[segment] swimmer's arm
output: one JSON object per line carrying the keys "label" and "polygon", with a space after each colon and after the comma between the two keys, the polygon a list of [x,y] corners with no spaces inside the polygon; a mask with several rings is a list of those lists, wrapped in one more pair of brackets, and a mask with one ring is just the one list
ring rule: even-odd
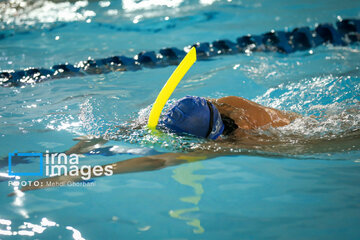
{"label": "swimmer's arm", "polygon": [[171,166],[179,165],[185,163],[195,162],[198,161],[205,160],[219,156],[220,154],[208,152],[206,153],[193,152],[195,153],[167,153],[149,156],[144,157],[140,157],[114,163],[109,165],[113,166],[113,170],[114,174],[119,174],[136,172],[151,171],[160,169]]}
{"label": "swimmer's arm", "polygon": [[[101,167],[104,169],[109,168],[107,167],[112,166],[113,174],[121,174],[128,173],[149,171],[158,170],[166,167],[178,165],[185,163],[187,163],[204,160],[212,158],[219,156],[223,154],[209,152],[205,153],[193,152],[195,153],[167,153],[156,155],[141,157],[134,158],[110,164],[104,165]],[[65,185],[69,182],[79,182],[84,181],[81,177],[80,171],[78,173],[79,176],[72,176],[66,175],[44,178],[37,180],[40,183],[36,186],[32,185],[26,186],[17,191],[23,192],[33,190],[48,188]],[[91,168],[91,178],[93,178],[105,176],[105,172],[98,176],[94,176]],[[8,195],[11,196],[16,195],[16,191]],[[87,175],[86,172],[84,172],[84,175]]]}
{"label": "swimmer's arm", "polygon": [[[96,136],[88,135],[78,137],[73,139],[74,140],[79,142],[75,144],[75,145],[68,150],[64,152],[66,155],[75,154],[84,154],[89,152],[100,147],[106,143],[107,143],[109,138],[110,138],[109,135],[105,134],[105,135],[100,137]],[[132,127],[118,125],[120,126],[115,126],[118,130],[118,134],[127,135],[131,134],[134,130],[139,128],[139,126],[130,126]],[[113,139],[111,140],[115,140],[117,139]]]}

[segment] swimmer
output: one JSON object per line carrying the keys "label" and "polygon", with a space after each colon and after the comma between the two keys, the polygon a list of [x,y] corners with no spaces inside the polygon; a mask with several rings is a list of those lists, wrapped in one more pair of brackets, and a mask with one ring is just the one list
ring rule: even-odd
{"label": "swimmer", "polygon": [[[121,174],[157,170],[167,167],[197,161],[205,160],[221,156],[242,155],[240,154],[250,155],[279,156],[278,153],[294,155],[308,153],[325,153],[341,151],[343,149],[358,146],[359,130],[355,131],[350,134],[336,138],[324,139],[309,139],[294,135],[266,139],[267,135],[260,135],[258,131],[274,129],[285,126],[298,119],[306,119],[299,114],[287,112],[264,106],[240,97],[231,96],[218,99],[210,99],[188,96],[179,100],[169,109],[160,122],[159,128],[165,131],[173,132],[180,135],[188,134],[209,140],[202,144],[207,147],[191,152],[165,153],[129,159],[102,166],[104,168],[111,165],[113,170],[113,174]],[[20,189],[22,192],[57,186],[69,182],[83,182],[80,172],[78,176],[58,176],[38,179],[39,185],[29,185]],[[108,141],[102,138],[81,137],[79,143],[64,153],[69,154],[75,153],[82,154],[99,148]],[[238,152],[228,151],[231,148],[242,149]],[[100,177],[104,175],[96,176],[92,175],[91,178]],[[48,182],[54,183],[49,186]],[[9,196],[16,194],[12,192]],[[247,149],[256,151],[246,151]],[[311,117],[312,120],[317,121]]]}
{"label": "swimmer", "polygon": [[[225,138],[230,138],[235,141],[243,139],[247,137],[253,136],[253,132],[260,129],[266,130],[272,127],[274,128],[284,126],[289,124],[297,118],[302,116],[295,113],[282,111],[261,105],[241,97],[231,96],[225,97],[218,99],[207,99],[202,97],[190,96],[186,96],[171,106],[160,122],[159,128],[165,131],[172,132],[181,135],[186,134],[201,138],[206,138],[212,140],[221,140]],[[74,153],[79,154],[83,154],[95,149],[107,142],[104,138],[95,138],[83,136],[73,140],[80,140],[77,144],[65,152],[68,155]],[[122,130],[128,131],[127,128]]]}
{"label": "swimmer", "polygon": [[301,115],[282,111],[273,108],[267,107],[241,97],[231,96],[225,97],[218,99],[207,99],[200,97],[186,96],[175,103],[170,109],[160,124],[171,131],[180,134],[189,134],[198,137],[206,138],[214,140],[221,138],[223,136],[231,136],[235,138],[241,138],[248,134],[250,130],[255,130],[260,128],[265,130],[271,127],[281,127],[289,124]]}
{"label": "swimmer", "polygon": [[[218,99],[207,99],[202,97],[186,96],[175,103],[164,116],[160,122],[159,127],[165,131],[173,132],[180,135],[187,134],[197,137],[206,138],[215,142],[220,141],[225,138],[240,139],[252,134],[252,130],[274,128],[284,126],[289,124],[297,118],[301,117],[299,114],[281,111],[273,108],[267,107],[241,97],[231,96],[225,97]],[[203,160],[226,155],[236,155],[239,153],[202,151],[200,152],[178,153],[167,153],[130,159],[102,166],[105,167],[111,164],[114,174],[148,171],[160,169],[168,166],[172,166],[194,161]],[[80,142],[66,152],[66,154],[79,153],[85,153],[97,148],[106,142],[103,138],[81,138]],[[57,176],[38,180],[41,183],[51,181],[55,183],[54,186],[59,186],[61,183],[71,181],[75,182],[82,181],[81,177],[67,176]],[[48,187],[48,184],[41,184],[38,186],[27,186],[22,188],[21,191],[33,190]]]}

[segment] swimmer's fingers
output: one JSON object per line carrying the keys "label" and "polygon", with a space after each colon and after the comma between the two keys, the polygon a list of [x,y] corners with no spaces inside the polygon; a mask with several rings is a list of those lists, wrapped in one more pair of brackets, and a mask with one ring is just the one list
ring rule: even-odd
{"label": "swimmer's fingers", "polygon": [[17,194],[15,192],[12,192],[6,196],[10,197],[15,196]]}

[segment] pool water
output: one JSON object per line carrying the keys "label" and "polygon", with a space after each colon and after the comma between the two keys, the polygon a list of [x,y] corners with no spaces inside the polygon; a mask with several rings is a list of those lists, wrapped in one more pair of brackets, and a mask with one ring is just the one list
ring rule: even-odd
{"label": "pool water", "polygon": [[[87,135],[108,136],[111,140],[104,145],[116,150],[109,156],[98,154],[85,154],[80,164],[101,165],[162,152],[203,151],[204,141],[187,137],[170,136],[164,140],[148,133],[144,128],[119,133],[118,126],[144,125],[152,103],[175,67],[147,68],[134,72],[115,72],[54,80],[22,87],[0,88],[0,181],[0,239],[291,239],[359,239],[360,204],[360,48],[358,44],[338,47],[327,44],[308,51],[284,54],[270,52],[219,56],[208,61],[199,61],[192,67],[171,97],[173,101],[186,95],[192,95],[216,98],[232,95],[243,97],[271,107],[299,113],[306,116],[285,127],[258,133],[277,139],[276,143],[264,145],[257,143],[252,147],[240,142],[227,145],[225,150],[236,154],[164,168],[160,170],[116,175],[95,179],[94,186],[80,187],[69,186],[32,191],[13,197],[6,197],[15,189],[9,183],[7,155],[11,152],[63,152],[75,144],[74,138]],[[356,1],[257,1],[174,0],[170,1],[31,1],[0,1],[0,70],[15,70],[36,67],[50,68],[54,64],[120,55],[132,56],[144,50],[158,50],[164,47],[183,47],[194,43],[227,38],[233,40],[248,33],[260,34],[273,29],[281,30],[327,22],[333,23],[339,18],[360,18],[360,3]],[[37,169],[37,161],[15,162],[16,169],[23,171]],[[19,180],[33,180],[40,177],[22,176]]]}

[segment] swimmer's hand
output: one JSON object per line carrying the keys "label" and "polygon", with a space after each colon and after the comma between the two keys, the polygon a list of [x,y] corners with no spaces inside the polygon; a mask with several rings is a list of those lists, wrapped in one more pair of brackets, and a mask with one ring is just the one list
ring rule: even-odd
{"label": "swimmer's hand", "polygon": [[107,142],[107,140],[101,137],[89,136],[83,136],[75,138],[72,140],[80,141],[68,150],[66,151],[65,152],[66,155],[75,154],[82,154],[87,153],[93,150],[98,148]]}

